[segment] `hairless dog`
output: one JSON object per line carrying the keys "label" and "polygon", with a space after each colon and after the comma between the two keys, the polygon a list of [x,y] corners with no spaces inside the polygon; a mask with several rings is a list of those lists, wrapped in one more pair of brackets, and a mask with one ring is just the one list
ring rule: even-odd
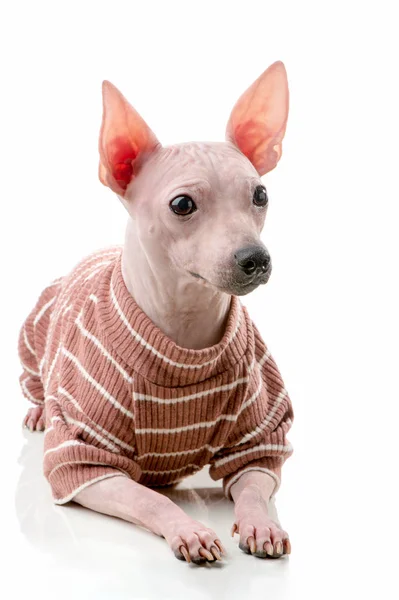
{"label": "hairless dog", "polygon": [[281,466],[293,450],[285,437],[293,418],[292,406],[276,364],[239,298],[269,281],[272,259],[261,239],[269,199],[261,178],[278,164],[287,123],[289,95],[284,63],[276,61],[244,92],[231,111],[224,142],[190,142],[163,147],[154,133],[114,85],[103,82],[103,118],[99,143],[101,182],[116,194],[129,215],[124,246],[100,251],[83,260],[67,276],[58,278],[45,289],[20,330],[19,353],[23,369],[20,379],[23,395],[36,405],[24,418],[24,425],[35,431],[45,430],[44,471],[57,505],[72,501],[95,511],[125,519],[164,537],[178,559],[196,563],[222,559],[225,550],[217,533],[192,518],[166,496],[151,488],[172,485],[209,464],[212,479],[222,479],[225,496],[234,501],[235,519],[230,534],[239,533],[241,550],[262,558],[276,558],[290,553],[289,535],[269,516],[268,503],[280,485]]}

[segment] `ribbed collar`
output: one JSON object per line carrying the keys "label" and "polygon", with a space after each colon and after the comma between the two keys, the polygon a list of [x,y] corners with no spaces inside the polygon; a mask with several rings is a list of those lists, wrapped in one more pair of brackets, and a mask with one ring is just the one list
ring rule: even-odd
{"label": "ribbed collar", "polygon": [[251,321],[246,309],[237,296],[232,296],[226,329],[220,342],[212,347],[199,350],[182,348],[165,335],[141,309],[128,291],[123,278],[121,266],[121,253],[105,271],[100,283],[98,294],[97,314],[101,328],[114,351],[127,365],[153,383],[166,387],[178,387],[200,382],[231,368],[247,354],[252,356],[254,352],[254,338]]}

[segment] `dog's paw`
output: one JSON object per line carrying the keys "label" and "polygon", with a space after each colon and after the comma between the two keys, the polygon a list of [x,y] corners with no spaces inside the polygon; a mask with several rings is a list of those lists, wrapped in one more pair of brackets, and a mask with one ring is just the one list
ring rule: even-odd
{"label": "dog's paw", "polygon": [[45,428],[45,421],[44,406],[36,406],[29,409],[28,412],[23,421],[23,427],[29,428],[31,432],[35,431],[43,431]]}

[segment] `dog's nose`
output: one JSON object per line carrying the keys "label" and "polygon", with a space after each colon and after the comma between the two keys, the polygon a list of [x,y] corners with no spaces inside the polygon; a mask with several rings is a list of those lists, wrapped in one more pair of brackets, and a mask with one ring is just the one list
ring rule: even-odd
{"label": "dog's nose", "polygon": [[248,275],[254,274],[256,272],[260,273],[265,272],[268,270],[270,263],[270,255],[264,247],[260,246],[249,246],[240,249],[234,253],[234,257],[239,267]]}

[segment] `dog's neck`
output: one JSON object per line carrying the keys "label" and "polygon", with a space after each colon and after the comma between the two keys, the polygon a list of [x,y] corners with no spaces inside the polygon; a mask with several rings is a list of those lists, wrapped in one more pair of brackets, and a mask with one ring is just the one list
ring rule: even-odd
{"label": "dog's neck", "polygon": [[126,231],[125,242],[122,254],[122,273],[126,287],[138,305],[161,331],[178,345],[185,348],[196,349],[203,349],[217,344],[223,336],[227,324],[227,320],[230,307],[231,296],[205,286],[194,280],[190,281],[189,276],[183,277],[174,269],[164,263],[154,264],[145,253],[138,239],[133,221],[129,219]]}

